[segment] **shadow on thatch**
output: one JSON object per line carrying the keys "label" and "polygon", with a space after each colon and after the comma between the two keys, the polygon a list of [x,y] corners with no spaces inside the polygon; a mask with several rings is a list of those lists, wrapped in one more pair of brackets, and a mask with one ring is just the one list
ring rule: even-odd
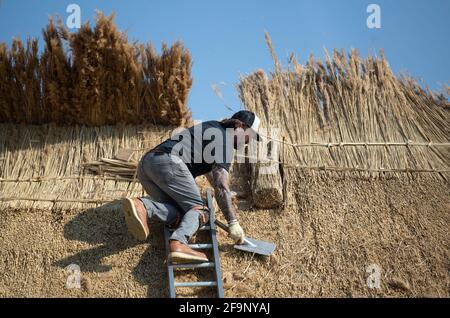
{"label": "shadow on thatch", "polygon": [[64,226],[64,237],[69,240],[79,241],[95,245],[100,245],[88,250],[85,250],[57,262],[57,265],[65,267],[71,264],[80,264],[84,271],[93,272],[105,272],[111,269],[111,266],[102,265],[102,259],[108,256],[119,252],[131,247],[136,244],[130,240],[126,239],[127,234],[125,225],[118,221],[121,217],[118,207],[120,200],[105,204],[98,208],[85,210]]}
{"label": "shadow on thatch", "polygon": [[[121,202],[118,200],[103,205],[97,208],[85,210],[67,223],[64,227],[64,235],[65,239],[87,243],[95,246],[90,249],[83,250],[58,261],[53,264],[64,268],[71,264],[78,264],[83,272],[101,273],[105,273],[111,270],[113,266],[104,264],[104,260],[110,256],[121,254],[134,247],[142,243],[138,242],[131,237],[127,230],[121,209]],[[162,224],[151,224],[150,230],[152,234],[145,243],[150,245],[141,256],[138,263],[132,270],[132,274],[137,282],[143,285],[150,286],[157,286],[162,288],[148,288],[148,297],[165,297],[165,287],[167,280],[165,276],[165,263],[164,244],[162,236]]]}

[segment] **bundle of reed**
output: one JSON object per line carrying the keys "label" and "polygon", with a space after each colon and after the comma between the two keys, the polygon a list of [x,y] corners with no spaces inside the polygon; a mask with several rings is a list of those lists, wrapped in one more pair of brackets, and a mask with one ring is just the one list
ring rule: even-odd
{"label": "bundle of reed", "polygon": [[[190,72],[192,65],[192,61],[190,55],[181,42],[177,42],[169,48],[164,42],[162,45],[162,52],[159,56],[151,44],[143,45],[139,46],[139,51],[142,61],[144,80],[147,88],[144,92],[143,98],[146,104],[154,105],[156,110],[153,115],[156,122],[171,125],[180,125],[184,126],[189,123],[191,116],[191,112],[185,106],[192,83]],[[181,124],[178,118],[182,119]]]}
{"label": "bundle of reed", "polygon": [[0,120],[5,122],[32,123],[38,121],[41,108],[41,94],[39,66],[38,43],[36,39],[29,38],[25,46],[20,39],[13,39],[11,49],[8,49],[5,44],[0,44],[0,108]]}
{"label": "bundle of reed", "polygon": [[74,92],[73,91],[74,80],[71,62],[65,50],[64,45],[70,35],[60,19],[57,27],[50,17],[48,24],[42,31],[45,45],[44,50],[40,59],[40,71],[42,87],[42,109],[36,117],[35,123],[46,123],[50,122],[70,124],[76,123],[81,114],[82,110],[79,103],[73,103],[72,97]]}
{"label": "bundle of reed", "polygon": [[[396,173],[376,173],[381,170],[406,171],[428,171],[439,170],[448,171],[450,167],[450,114],[430,92],[423,88],[411,77],[398,77],[394,75],[382,51],[379,58],[370,56],[363,60],[355,49],[346,57],[344,52],[335,50],[331,56],[327,53],[324,61],[316,60],[312,55],[306,64],[301,66],[293,55],[284,69],[276,56],[270,37],[266,33],[266,39],[275,63],[275,69],[268,77],[262,69],[242,78],[238,87],[241,100],[246,107],[260,115],[265,126],[279,128],[282,136],[280,158],[281,163],[287,163],[291,166],[314,167],[335,167],[349,175],[373,178],[400,175]],[[298,144],[346,144],[346,147],[303,147]],[[284,177],[295,179],[299,172],[286,167]],[[408,145],[415,143],[429,145],[429,147],[413,147]],[[438,178],[445,177],[445,173],[434,173],[431,177]],[[432,143],[441,143],[443,147],[433,147]],[[323,176],[334,172],[328,171],[319,174]],[[360,144],[371,144],[371,147],[361,147]]]}
{"label": "bundle of reed", "polygon": [[121,160],[117,160],[108,158],[102,158],[97,161],[88,162],[82,165],[84,168],[94,173],[99,175],[110,176],[116,176],[124,178],[128,178],[131,182],[136,176],[137,161],[126,162]]}
{"label": "bundle of reed", "polygon": [[114,15],[106,17],[98,11],[93,28],[88,21],[76,32],[70,34],[60,19],[56,25],[51,18],[43,32],[45,47],[40,56],[36,39],[29,39],[25,47],[20,40],[14,40],[11,48],[0,42],[0,122],[41,124],[50,123],[65,125],[82,124],[92,126],[123,124],[138,124],[147,123],[182,126],[189,122],[191,114],[187,106],[188,93],[192,85],[191,70],[192,64],[190,54],[180,41],[168,47],[164,42],[161,54],[156,53],[151,44],[129,43],[126,34],[118,30],[114,22]]}
{"label": "bundle of reed", "polygon": [[13,118],[12,109],[13,102],[11,98],[12,82],[12,76],[13,72],[12,70],[13,66],[10,53],[6,44],[4,43],[0,43],[0,97],[0,122],[5,122],[10,120]]}
{"label": "bundle of reed", "polygon": [[139,110],[135,108],[140,105],[140,93],[137,85],[141,78],[140,68],[135,58],[133,46],[129,43],[124,33],[118,31],[114,23],[114,16],[105,17],[101,12],[96,15],[96,25],[92,29],[89,23],[84,24],[79,31],[70,37],[70,46],[73,50],[74,92],[74,105],[89,105],[89,108],[84,108],[81,117],[81,121],[90,125],[104,125],[116,123],[118,118],[127,123],[137,123]]}

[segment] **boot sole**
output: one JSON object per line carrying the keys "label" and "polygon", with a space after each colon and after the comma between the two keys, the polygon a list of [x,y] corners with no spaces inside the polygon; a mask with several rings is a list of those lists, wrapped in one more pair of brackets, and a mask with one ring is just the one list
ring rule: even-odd
{"label": "boot sole", "polygon": [[178,263],[176,264],[185,263],[190,263],[188,262],[197,263],[202,263],[210,261],[206,258],[204,258],[180,252],[171,252],[170,254],[170,258],[173,264],[174,263]]}
{"label": "boot sole", "polygon": [[135,239],[141,241],[145,241],[147,238],[149,233],[146,230],[138,215],[132,200],[128,198],[124,198],[122,202],[125,219],[127,227],[129,231]]}

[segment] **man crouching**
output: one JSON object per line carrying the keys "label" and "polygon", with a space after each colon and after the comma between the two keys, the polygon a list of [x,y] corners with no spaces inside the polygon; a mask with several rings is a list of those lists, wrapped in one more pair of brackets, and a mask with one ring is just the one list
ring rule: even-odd
{"label": "man crouching", "polygon": [[207,121],[186,129],[147,152],[141,159],[138,165],[137,176],[148,196],[137,198],[128,198],[123,200],[123,208],[128,229],[135,238],[142,241],[146,240],[149,234],[149,222],[160,220],[169,226],[175,229],[170,238],[170,257],[174,263],[208,262],[208,258],[205,253],[193,250],[187,245],[190,239],[209,219],[209,212],[202,199],[195,178],[205,174],[214,188],[217,202],[228,223],[230,237],[238,244],[242,244],[245,236],[244,232],[237,219],[236,212],[232,204],[231,193],[229,186],[229,170],[233,157],[233,149],[239,149],[249,143],[252,139],[261,140],[258,130],[260,125],[260,120],[254,113],[247,111],[240,111],[228,119],[221,121]]}

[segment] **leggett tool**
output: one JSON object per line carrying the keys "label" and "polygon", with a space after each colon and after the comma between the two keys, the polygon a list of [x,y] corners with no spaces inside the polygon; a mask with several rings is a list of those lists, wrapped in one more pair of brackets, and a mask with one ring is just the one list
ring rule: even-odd
{"label": "leggett tool", "polygon": [[[242,251],[254,253],[261,255],[270,256],[275,250],[277,246],[273,243],[257,240],[252,238],[246,237],[244,240],[244,244],[238,244],[234,245],[234,248]],[[216,225],[227,232],[229,232],[228,226],[220,221],[216,219],[215,222]]]}

